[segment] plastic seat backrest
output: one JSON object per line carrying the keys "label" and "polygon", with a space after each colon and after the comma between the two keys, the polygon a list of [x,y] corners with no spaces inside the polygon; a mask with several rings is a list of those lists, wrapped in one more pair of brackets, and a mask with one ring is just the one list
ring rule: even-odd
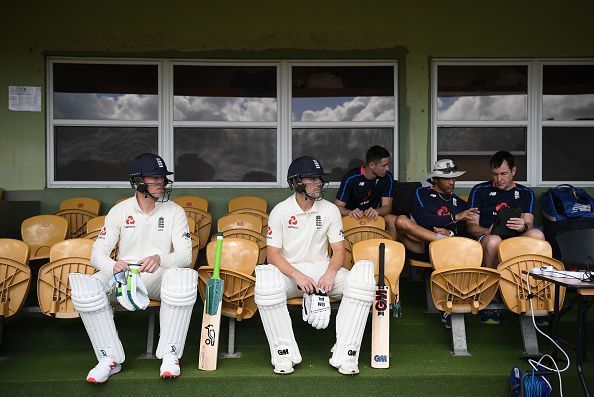
{"label": "plastic seat backrest", "polygon": [[183,209],[186,213],[186,216],[193,219],[195,223],[195,232],[199,239],[199,245],[200,249],[204,248],[208,242],[211,230],[212,222],[212,216],[210,213],[197,209],[191,207],[187,207]]}
{"label": "plastic seat backrest", "polygon": [[208,213],[208,200],[202,197],[193,195],[188,196],[183,196],[174,198],[173,201],[179,205],[184,208],[193,208],[201,210]]}
{"label": "plastic seat backrest", "polygon": [[380,229],[385,230],[385,221],[383,217],[379,216],[372,220],[371,221],[366,218],[356,219],[350,216],[345,216],[342,218],[343,230],[345,232],[356,227],[366,226],[369,227],[375,227]]}
{"label": "plastic seat backrest", "polygon": [[[259,252],[259,247],[255,242],[244,239],[236,238],[224,238],[220,268],[232,270],[249,275],[253,273],[258,262]],[[216,245],[216,240],[208,243],[206,250],[206,254],[208,265],[212,267],[215,263]]]}
{"label": "plastic seat backrest", "polygon": [[82,210],[98,215],[100,210],[101,205],[100,201],[93,198],[83,197],[77,197],[64,200],[60,204],[59,209],[60,211],[68,209]]}
{"label": "plastic seat backrest", "polygon": [[70,239],[59,242],[53,245],[50,250],[50,263],[65,258],[74,257],[90,259],[92,250],[94,244],[94,240],[85,238],[76,238],[74,239]]}
{"label": "plastic seat backrest", "polygon": [[591,269],[594,269],[594,240],[594,229],[583,229],[581,230],[574,230],[565,232],[558,235],[555,238],[558,244],[561,253],[562,261],[566,267],[571,266],[575,266],[585,271],[589,265]]}
{"label": "plastic seat backrest", "polygon": [[86,227],[86,233],[90,233],[92,232],[101,230],[103,228],[105,221],[105,216],[98,216],[93,218],[92,218],[87,222]]}
{"label": "plastic seat backrest", "polygon": [[[524,272],[535,268],[539,268],[545,266],[550,266],[558,270],[565,270],[562,263],[548,256],[532,254],[526,254],[512,257],[504,261],[498,265],[497,269],[501,276],[499,287],[504,303],[509,310],[517,314],[530,313],[530,306],[528,288],[528,281],[530,284],[530,292],[532,295],[532,306],[536,315],[544,315],[554,311],[555,289],[552,283],[532,277],[528,277]],[[560,288],[559,304],[562,308],[564,299],[565,288]]]}
{"label": "plastic seat backrest", "polygon": [[22,264],[28,264],[30,256],[30,247],[24,242],[20,240],[5,238],[0,238],[0,258],[6,258]]}
{"label": "plastic seat backrest", "polygon": [[353,264],[352,246],[361,241],[373,239],[385,239],[392,240],[392,237],[389,232],[375,227],[365,226],[360,226],[344,232],[344,237],[345,257],[343,265],[345,268],[350,269]]}
{"label": "plastic seat backrest", "polygon": [[68,221],[61,217],[54,215],[38,215],[24,220],[21,225],[21,232],[22,240],[30,246],[31,250],[31,259],[43,258],[48,257],[50,247],[57,242],[65,240],[68,230]]}
{"label": "plastic seat backrest", "polygon": [[262,198],[254,196],[240,196],[229,200],[228,205],[228,211],[231,212],[238,209],[255,209],[265,213],[267,213],[267,209],[268,205],[266,200]]}
{"label": "plastic seat backrest", "polygon": [[229,230],[240,229],[246,229],[251,230],[260,234],[262,230],[262,221],[257,217],[253,215],[247,214],[229,214],[218,219],[217,226],[219,232],[224,232]]}
{"label": "plastic seat backrest", "polygon": [[[232,230],[228,230],[223,233],[224,238],[239,238],[249,240],[257,243],[259,247],[259,254],[258,263],[260,264],[265,262],[266,256],[266,250],[267,242],[265,237],[261,233],[255,232],[251,230],[245,229],[236,229]],[[217,235],[213,235],[210,241],[215,241]]]}
{"label": "plastic seat backrest", "polygon": [[481,267],[483,251],[481,245],[478,241],[462,237],[449,237],[430,242],[429,249],[431,261],[435,270],[440,270],[449,268],[464,267]]}
{"label": "plastic seat backrest", "polygon": [[547,241],[529,237],[520,236],[507,239],[502,241],[498,248],[498,252],[500,263],[517,256],[531,254],[540,255],[548,257],[552,257],[552,247]]}
{"label": "plastic seat backrest", "polygon": [[386,284],[389,285],[393,295],[397,295],[399,278],[403,268],[405,260],[405,248],[403,244],[390,239],[371,239],[358,242],[354,244],[352,250],[354,262],[361,260],[371,260],[374,264],[374,273],[377,277],[379,273],[379,249],[380,243],[385,243],[384,274],[386,280]]}

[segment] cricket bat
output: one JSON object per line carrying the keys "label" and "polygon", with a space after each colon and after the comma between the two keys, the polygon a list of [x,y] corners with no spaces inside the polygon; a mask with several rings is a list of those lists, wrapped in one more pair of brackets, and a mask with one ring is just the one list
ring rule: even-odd
{"label": "cricket bat", "polygon": [[224,281],[220,279],[220,266],[223,243],[223,236],[220,232],[216,237],[216,252],[214,268],[212,277],[207,282],[205,296],[203,318],[201,330],[199,354],[199,362],[198,369],[208,371],[216,370],[217,364],[218,352],[219,332],[221,317],[221,310],[224,287]]}
{"label": "cricket bat", "polygon": [[378,284],[376,288],[375,299],[372,308],[372,335],[371,358],[371,368],[389,368],[389,342],[390,320],[390,295],[389,286],[385,285],[384,275],[385,247],[385,243],[380,243],[379,248],[379,269]]}

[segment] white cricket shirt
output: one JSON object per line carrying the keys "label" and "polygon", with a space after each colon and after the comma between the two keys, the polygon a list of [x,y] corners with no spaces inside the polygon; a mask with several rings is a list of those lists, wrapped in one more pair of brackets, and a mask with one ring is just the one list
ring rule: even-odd
{"label": "white cricket shirt", "polygon": [[342,227],[342,219],[338,208],[334,204],[324,200],[315,201],[312,207],[306,213],[300,208],[294,194],[276,205],[271,212],[268,221],[267,244],[281,249],[282,255],[290,264],[304,262],[308,263],[329,262],[328,243],[335,243],[343,240]]}
{"label": "white cricket shirt", "polygon": [[157,254],[161,258],[160,267],[185,267],[191,263],[192,251],[191,239],[186,215],[183,209],[173,201],[157,202],[154,210],[148,214],[141,210],[135,197],[132,197],[117,204],[110,210],[105,219],[105,224],[93,247],[91,258],[91,263],[95,268],[112,273],[115,261],[109,257],[113,249],[118,244],[118,259],[128,263],[136,263],[143,258]]}

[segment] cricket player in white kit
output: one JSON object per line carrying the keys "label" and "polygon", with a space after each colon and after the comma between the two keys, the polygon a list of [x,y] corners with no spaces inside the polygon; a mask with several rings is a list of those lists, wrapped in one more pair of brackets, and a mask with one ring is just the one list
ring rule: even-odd
{"label": "cricket player in white kit", "polygon": [[[82,319],[99,363],[87,374],[88,383],[105,383],[111,375],[119,372],[125,359],[124,351],[116,330],[112,310],[107,295],[113,291],[111,280],[121,278],[113,275],[135,274],[139,287],[128,292],[125,286],[122,305],[130,310],[144,309],[148,303],[148,298],[160,300],[160,338],[156,353],[157,357],[163,359],[159,374],[163,378],[177,378],[180,374],[179,360],[182,356],[192,310],[197,294],[197,272],[185,267],[191,264],[191,242],[186,215],[183,209],[169,199],[172,182],[166,177],[171,174],[160,156],[148,152],[135,158],[130,166],[130,184],[137,191],[134,196],[114,206],[106,217],[104,226],[93,247],[90,263],[99,271],[92,276],[75,273],[69,276],[72,289],[72,300]],[[110,256],[117,243],[118,247],[117,260],[113,260]],[[144,308],[133,301],[139,296],[143,296]]]}
{"label": "cricket player in white kit", "polygon": [[[325,182],[322,178],[325,174],[319,161],[309,156],[303,156],[294,160],[290,165],[287,178],[290,188],[296,192],[292,196],[275,206],[269,217],[267,239],[267,258],[270,264],[256,266],[255,297],[269,344],[275,373],[288,374],[294,371],[293,366],[300,363],[302,359],[294,337],[292,326],[286,303],[287,298],[303,297],[302,319],[318,329],[327,327],[330,316],[329,297],[342,299],[336,320],[336,340],[329,363],[343,374],[353,375],[358,373],[359,350],[370,307],[374,297],[375,288],[373,263],[369,261],[358,261],[350,271],[343,268],[344,250],[342,231],[342,220],[339,210],[334,204],[322,199]],[[332,258],[328,254],[328,242],[332,249]]]}

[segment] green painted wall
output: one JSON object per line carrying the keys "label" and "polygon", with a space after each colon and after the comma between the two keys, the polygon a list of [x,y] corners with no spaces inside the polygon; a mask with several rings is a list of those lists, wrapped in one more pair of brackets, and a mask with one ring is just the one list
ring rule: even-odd
{"label": "green painted wall", "polygon": [[[594,24],[590,21],[594,11],[593,1],[511,1],[481,2],[466,0],[453,2],[380,0],[368,2],[356,1],[313,1],[285,2],[268,0],[207,2],[201,1],[161,1],[151,0],[84,2],[71,0],[49,1],[34,0],[25,2],[4,1],[0,5],[3,22],[0,26],[0,90],[0,186],[6,190],[8,199],[37,199],[42,201],[42,212],[54,209],[62,198],[83,195],[96,196],[108,203],[129,192],[116,189],[46,189],[45,163],[46,141],[45,113],[8,112],[8,85],[42,86],[45,93],[45,57],[51,55],[79,56],[260,59],[397,59],[399,63],[400,180],[417,180],[427,173],[430,155],[430,61],[434,57],[594,57]],[[211,200],[215,213],[221,210],[229,197],[250,192],[245,189],[182,189],[186,193],[201,194]],[[257,189],[253,193],[267,198],[272,205],[288,194],[285,189]]]}

